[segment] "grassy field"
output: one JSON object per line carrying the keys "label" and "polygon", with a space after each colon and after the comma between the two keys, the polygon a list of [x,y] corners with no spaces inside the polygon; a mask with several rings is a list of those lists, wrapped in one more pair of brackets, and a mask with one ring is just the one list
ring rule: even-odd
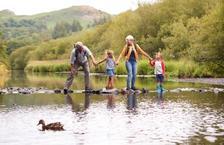
{"label": "grassy field", "polygon": [[[171,60],[172,61],[167,61],[165,62],[166,66],[166,76],[169,77],[176,77],[183,78],[188,77],[186,78],[201,77],[217,77],[210,72],[206,66],[200,65],[192,61],[186,60],[181,60],[177,61]],[[49,61],[30,61],[25,70],[31,72],[62,72],[69,71],[70,67],[69,60],[53,60]],[[139,62],[138,60],[138,74],[141,75],[151,75],[155,72],[154,71],[152,67],[148,65],[148,61],[144,60],[140,60]],[[104,73],[105,71],[105,66],[104,64],[94,67],[91,63],[90,67],[92,73]],[[125,74],[127,74],[124,62],[120,62],[120,63],[116,68],[116,74],[120,75]]]}

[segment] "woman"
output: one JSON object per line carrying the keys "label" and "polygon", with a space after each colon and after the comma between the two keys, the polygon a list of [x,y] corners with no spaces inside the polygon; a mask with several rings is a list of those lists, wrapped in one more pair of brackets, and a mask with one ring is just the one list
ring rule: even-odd
{"label": "woman", "polygon": [[136,90],[135,84],[137,71],[137,61],[139,53],[140,53],[144,56],[151,60],[153,59],[144,51],[140,48],[138,44],[136,44],[133,36],[132,35],[128,35],[125,40],[126,41],[126,45],[125,45],[116,62],[116,64],[118,64],[121,58],[121,57],[125,57],[126,61],[125,60],[126,69],[128,73],[127,82],[127,88],[125,89],[130,90],[128,89]]}

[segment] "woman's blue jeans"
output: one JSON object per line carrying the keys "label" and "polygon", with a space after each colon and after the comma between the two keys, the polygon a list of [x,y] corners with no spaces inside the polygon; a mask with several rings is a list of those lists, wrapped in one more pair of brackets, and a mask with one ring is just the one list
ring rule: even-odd
{"label": "woman's blue jeans", "polygon": [[128,74],[127,81],[127,87],[128,89],[133,88],[135,88],[135,84],[137,71],[137,62],[134,60],[128,60],[130,61],[126,61],[126,69]]}

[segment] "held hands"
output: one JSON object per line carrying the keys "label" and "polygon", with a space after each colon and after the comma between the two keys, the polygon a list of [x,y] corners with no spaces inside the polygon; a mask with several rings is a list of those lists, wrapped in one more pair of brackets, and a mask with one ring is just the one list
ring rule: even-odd
{"label": "held hands", "polygon": [[98,64],[98,62],[94,61],[93,62],[94,66],[96,67]]}
{"label": "held hands", "polygon": [[117,66],[119,63],[118,59],[115,63]]}
{"label": "held hands", "polygon": [[150,66],[154,67],[155,63],[156,62],[152,59],[149,59],[149,66]]}

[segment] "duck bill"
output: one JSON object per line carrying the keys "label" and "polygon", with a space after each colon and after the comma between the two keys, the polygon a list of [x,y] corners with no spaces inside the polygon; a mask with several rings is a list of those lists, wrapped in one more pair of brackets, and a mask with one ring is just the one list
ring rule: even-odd
{"label": "duck bill", "polygon": [[41,124],[39,123],[38,123],[37,126]]}

